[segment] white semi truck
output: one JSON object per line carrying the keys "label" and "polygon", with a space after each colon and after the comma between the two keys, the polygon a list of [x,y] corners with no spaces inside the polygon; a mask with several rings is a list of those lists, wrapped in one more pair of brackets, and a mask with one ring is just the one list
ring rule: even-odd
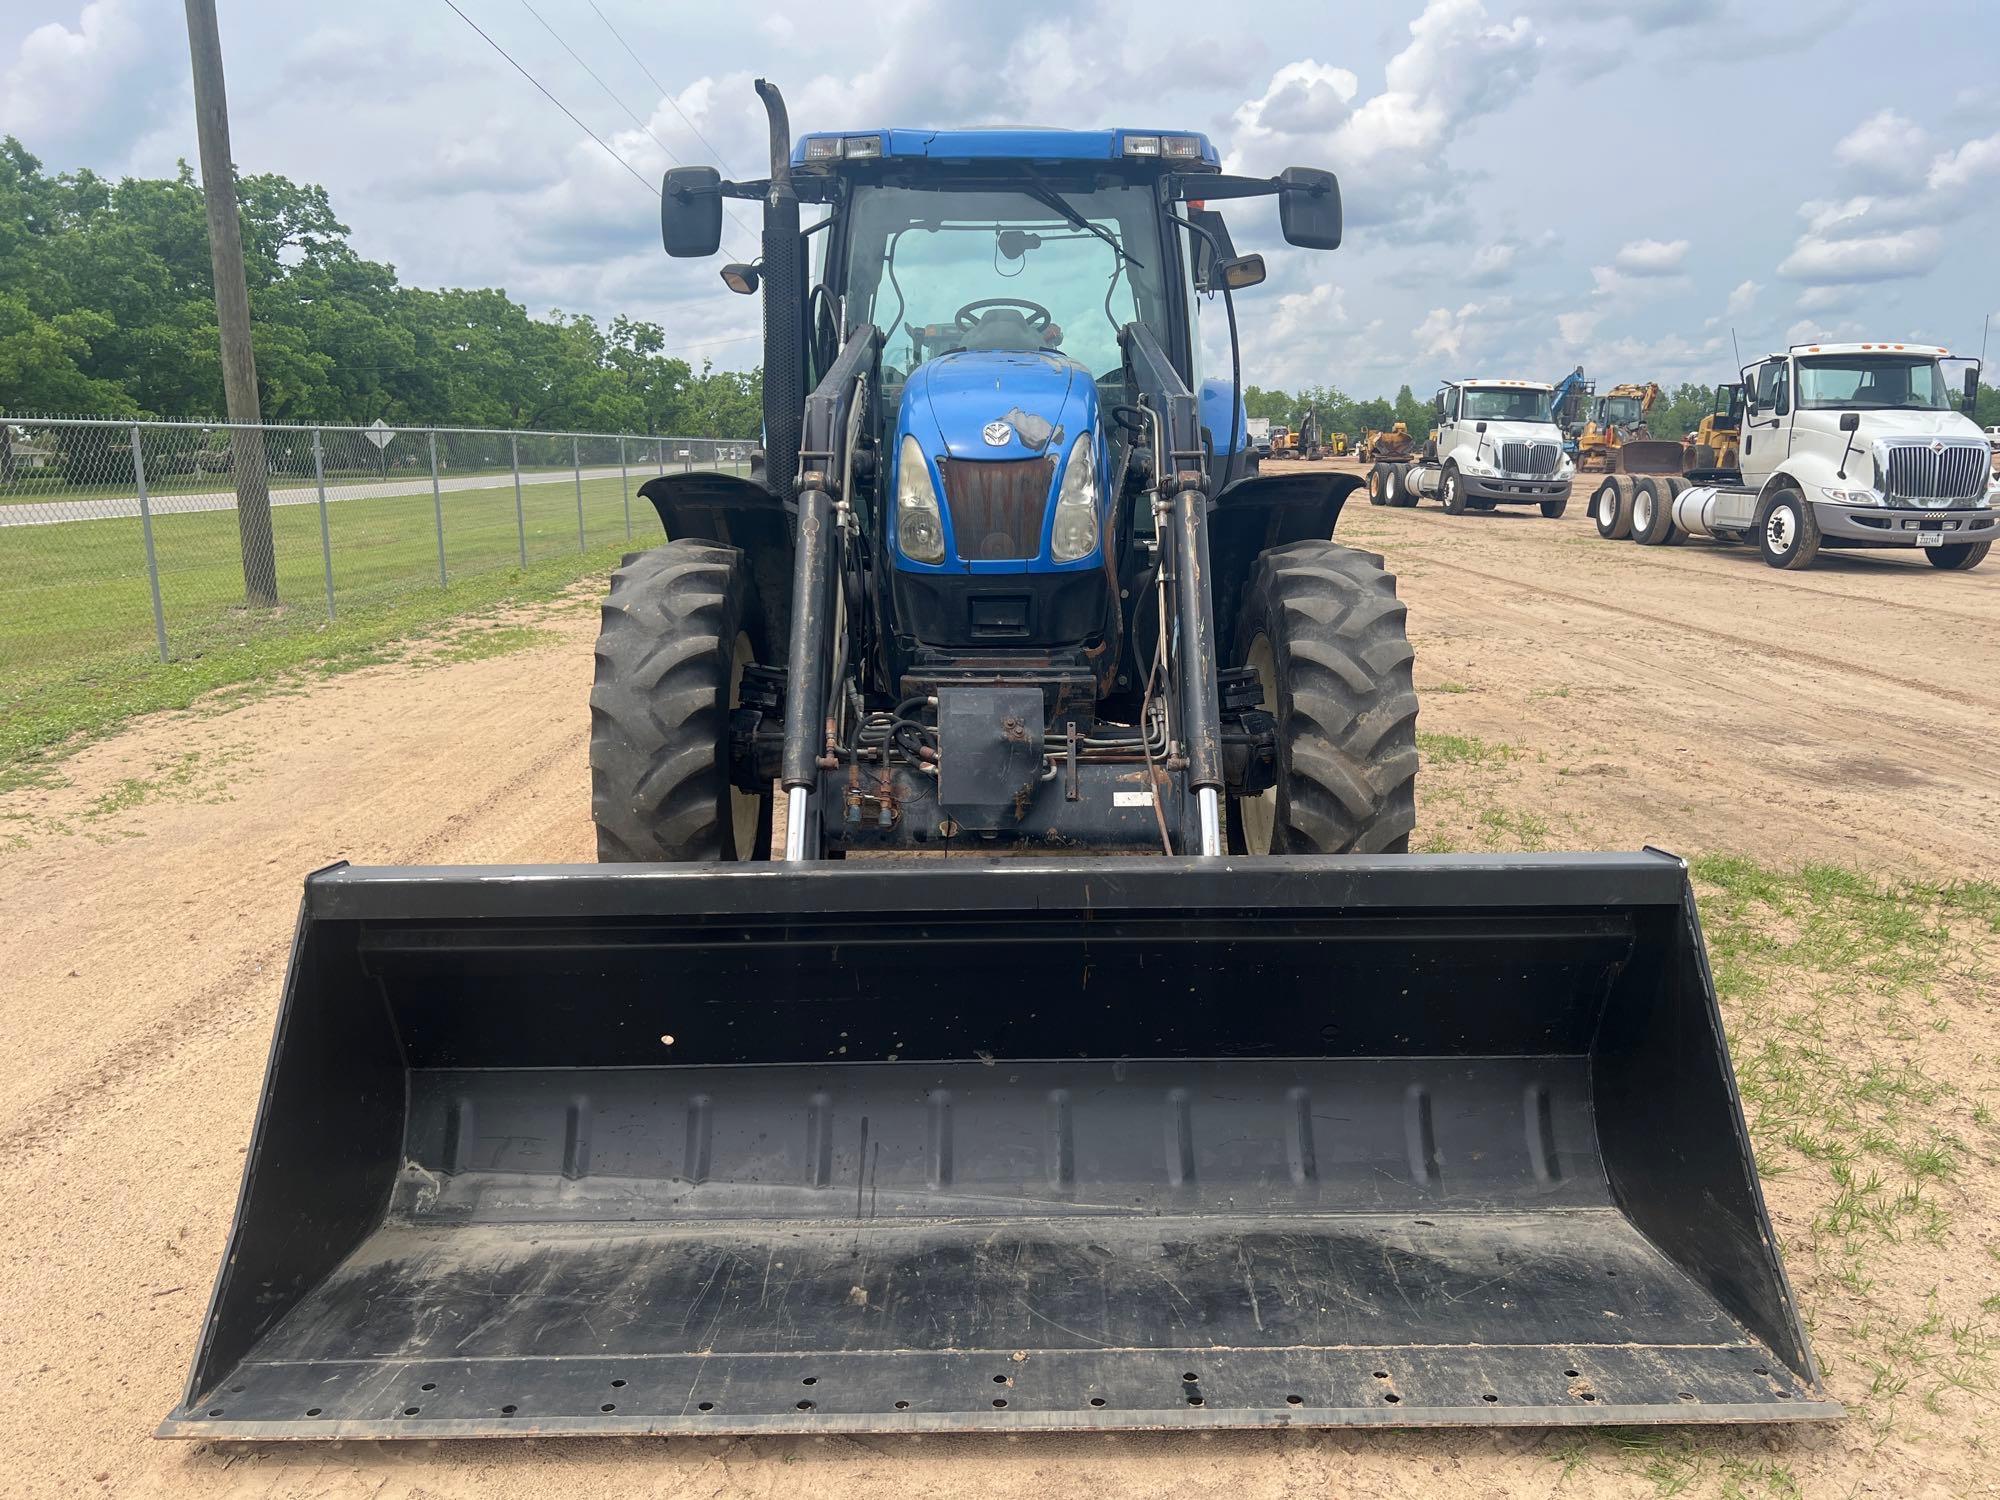
{"label": "white semi truck", "polygon": [[[1983,431],[1955,407],[1943,366],[1954,358],[1942,347],[1889,342],[1799,344],[1744,368],[1739,475],[1700,475],[1693,484],[1671,474],[1631,478],[1629,501],[1600,489],[1592,504],[1600,533],[1611,538],[1626,532],[1644,545],[1672,544],[1689,535],[1755,545],[1766,563],[1779,569],[1804,569],[1823,548],[1916,548],[1939,569],[1964,570],[1983,562],[2000,533],[1990,447]],[[1975,402],[1980,366],[1967,360],[1962,399],[1968,412]]]}
{"label": "white semi truck", "polygon": [[1445,383],[1434,399],[1436,432],[1416,462],[1383,461],[1371,467],[1368,486],[1372,503],[1412,507],[1423,497],[1437,498],[1447,512],[1486,511],[1504,504],[1536,504],[1547,518],[1561,517],[1567,505],[1573,471],[1552,407],[1554,388],[1545,382],[1505,379],[1470,379]]}

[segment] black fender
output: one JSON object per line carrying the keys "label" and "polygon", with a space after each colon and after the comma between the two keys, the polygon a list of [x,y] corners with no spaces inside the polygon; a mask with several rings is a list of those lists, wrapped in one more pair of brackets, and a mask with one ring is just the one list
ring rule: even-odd
{"label": "black fender", "polygon": [[1298,541],[1330,539],[1346,500],[1365,482],[1360,475],[1328,470],[1253,475],[1228,486],[1213,500],[1209,518],[1209,541],[1215,632],[1221,660],[1228,666],[1235,647],[1237,615],[1257,557],[1266,550]]}
{"label": "black fender", "polygon": [[734,547],[746,553],[770,642],[788,641],[792,588],[794,523],[791,507],[759,481],[729,474],[698,471],[666,474],[649,479],[638,491],[656,510],[667,538],[701,540]]}

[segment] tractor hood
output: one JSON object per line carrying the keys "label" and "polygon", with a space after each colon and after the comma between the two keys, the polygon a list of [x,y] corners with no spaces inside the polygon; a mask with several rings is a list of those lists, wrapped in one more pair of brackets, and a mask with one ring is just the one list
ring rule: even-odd
{"label": "tractor hood", "polygon": [[1095,414],[1095,387],[1085,367],[1055,352],[967,351],[932,358],[911,373],[903,397],[903,423],[932,453],[941,451],[958,460],[1015,460],[1047,455],[1059,458],[1078,433],[1089,427]]}

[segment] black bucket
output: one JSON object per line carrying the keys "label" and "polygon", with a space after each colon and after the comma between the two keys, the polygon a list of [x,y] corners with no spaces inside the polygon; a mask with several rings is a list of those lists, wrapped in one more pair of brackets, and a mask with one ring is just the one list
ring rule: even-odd
{"label": "black bucket", "polygon": [[748,1432],[1762,1421],[1834,1416],[1771,1240],[1683,864],[1654,852],[1634,856],[1033,862],[922,861],[812,866],[330,870],[310,879],[236,1222],[184,1401],[161,1435],[234,1439]]}

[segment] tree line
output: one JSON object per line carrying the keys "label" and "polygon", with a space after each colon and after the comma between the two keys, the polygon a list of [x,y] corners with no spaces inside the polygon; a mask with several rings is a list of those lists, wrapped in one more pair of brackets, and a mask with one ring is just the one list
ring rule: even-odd
{"label": "tree line", "polygon": [[[239,199],[263,413],[273,422],[486,426],[754,438],[760,430],[760,374],[701,367],[668,353],[660,324],[618,316],[607,322],[557,311],[538,318],[498,289],[426,289],[399,284],[393,267],[358,255],[324,188],[265,173],[240,179]],[[0,141],[0,411],[178,418],[211,417],[224,407],[203,197],[185,161],[174,178],[108,180],[86,169],[50,176],[17,139]]]}

